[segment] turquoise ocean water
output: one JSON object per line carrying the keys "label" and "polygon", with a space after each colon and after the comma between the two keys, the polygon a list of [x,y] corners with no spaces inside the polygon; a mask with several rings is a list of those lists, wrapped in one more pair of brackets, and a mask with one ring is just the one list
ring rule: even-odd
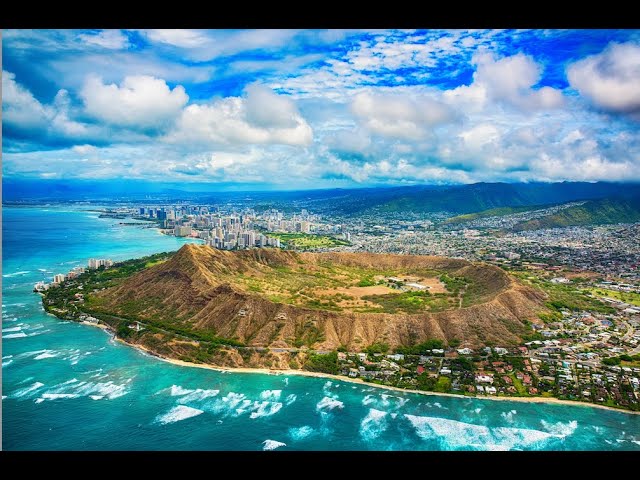
{"label": "turquoise ocean water", "polygon": [[178,248],[185,241],[161,235],[154,229],[118,225],[119,220],[97,218],[97,214],[77,209],[53,207],[45,208],[3,208],[2,331],[2,437],[4,450],[435,450],[478,449],[503,450],[640,450],[640,416],[587,407],[429,396],[392,391],[333,380],[293,376],[219,372],[172,365],[115,342],[100,329],[58,320],[44,313],[38,295],[31,292],[34,282],[85,264],[90,257],[120,260]]}

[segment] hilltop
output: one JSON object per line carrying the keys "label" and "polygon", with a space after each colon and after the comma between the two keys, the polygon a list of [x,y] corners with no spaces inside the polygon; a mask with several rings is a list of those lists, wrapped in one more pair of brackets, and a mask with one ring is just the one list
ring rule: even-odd
{"label": "hilltop", "polygon": [[629,198],[621,198],[601,199],[588,201],[581,205],[572,206],[556,213],[516,224],[513,228],[514,231],[522,231],[573,226],[601,225],[623,223],[631,223],[640,221],[640,196]]}
{"label": "hilltop", "polygon": [[[528,321],[537,321],[537,313],[543,309],[544,293],[521,284],[501,269],[490,265],[440,257],[358,253],[298,253],[276,249],[259,249],[240,251],[223,251],[188,243],[167,260],[153,265],[116,282],[113,286],[92,294],[85,307],[93,312],[143,322],[154,327],[130,336],[128,340],[167,356],[197,359],[225,366],[265,366],[265,359],[281,368],[295,365],[293,350],[309,348],[321,351],[331,351],[341,347],[358,351],[371,345],[386,344],[392,349],[435,339],[475,347],[488,344],[515,345],[521,341],[522,336],[531,332]],[[244,349],[218,348],[202,351],[200,342],[210,340],[217,344],[233,344],[255,348],[251,354]],[[271,355],[259,354],[262,348],[271,348]]]}

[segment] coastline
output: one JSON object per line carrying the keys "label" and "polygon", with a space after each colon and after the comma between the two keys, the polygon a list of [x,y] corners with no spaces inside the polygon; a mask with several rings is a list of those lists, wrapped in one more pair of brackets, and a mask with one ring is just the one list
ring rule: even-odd
{"label": "coastline", "polygon": [[[552,397],[500,397],[496,396],[474,397],[456,394],[435,392],[412,389],[406,389],[398,387],[367,382],[360,379],[318,372],[313,372],[301,370],[275,370],[264,368],[224,367],[205,364],[198,364],[162,356],[141,345],[127,342],[115,336],[112,330],[103,326],[98,326],[112,335],[114,340],[126,345],[155,358],[178,366],[205,369],[221,372],[272,375],[293,375],[322,378],[365,386],[401,392],[431,396],[450,397],[462,399],[498,401],[510,401],[524,403],[542,403],[600,409],[634,415],[640,415],[640,411],[634,411],[597,404],[560,399]],[[98,325],[88,324],[92,326]]]}

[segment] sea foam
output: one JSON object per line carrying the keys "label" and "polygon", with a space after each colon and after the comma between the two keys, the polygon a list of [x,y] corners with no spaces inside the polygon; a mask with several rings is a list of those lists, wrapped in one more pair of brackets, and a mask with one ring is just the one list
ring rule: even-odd
{"label": "sea foam", "polygon": [[344,403],[336,398],[326,396],[316,404],[316,411],[322,411],[333,410],[337,408],[340,409],[344,408]]}
{"label": "sea foam", "polygon": [[260,397],[261,399],[266,400],[271,400],[275,401],[279,400],[282,393],[282,390],[266,390],[261,392]]}
{"label": "sea foam", "polygon": [[11,396],[14,398],[18,398],[27,397],[32,393],[40,388],[45,385],[44,384],[40,382],[35,382],[31,385],[15,391]]}
{"label": "sea foam", "polygon": [[290,428],[288,432],[290,437],[294,440],[299,441],[297,440],[302,440],[308,437],[314,433],[314,429],[310,426],[306,425],[300,427],[294,428]]}
{"label": "sea foam", "polygon": [[577,428],[578,424],[575,420],[565,423],[561,422],[553,423],[542,420],[541,419],[541,423],[546,430],[557,436],[561,437],[565,437],[570,435],[574,433]]}
{"label": "sea foam", "polygon": [[531,449],[543,445],[552,440],[562,439],[566,435],[555,432],[547,432],[539,430],[507,427],[490,428],[483,425],[477,425],[444,418],[419,416],[404,414],[405,418],[412,424],[418,436],[426,440],[436,440],[442,449],[447,450],[469,449],[486,450],[498,450]]}
{"label": "sea foam", "polygon": [[388,426],[386,418],[388,412],[377,410],[372,408],[361,422],[360,429],[360,436],[366,441],[370,441],[375,439],[381,435],[386,430]]}
{"label": "sea foam", "polygon": [[10,278],[12,277],[24,275],[30,273],[30,271],[17,271],[19,272],[15,272],[8,274],[1,275],[5,278]]}
{"label": "sea foam", "polygon": [[70,399],[79,397],[79,395],[74,393],[43,393],[41,396],[42,399],[47,400],[66,399]]}
{"label": "sea foam", "polygon": [[9,332],[18,332],[22,330],[22,327],[20,326],[16,326],[18,327],[4,328],[2,330],[3,334]]}
{"label": "sea foam", "polygon": [[21,332],[17,333],[13,333],[8,335],[4,335],[3,333],[2,337],[3,339],[18,338],[27,337],[27,333],[26,335],[24,332]]}
{"label": "sea foam", "polygon": [[513,423],[514,421],[514,415],[518,414],[516,410],[511,410],[508,412],[503,412],[501,413],[501,417],[505,419],[508,423]]}
{"label": "sea foam", "polygon": [[263,450],[266,451],[271,451],[281,447],[286,446],[286,443],[281,442],[273,440],[268,439],[263,442]]}
{"label": "sea foam", "polygon": [[57,357],[60,353],[53,350],[46,350],[46,351],[34,357],[34,360],[40,360],[49,358],[53,358]]}
{"label": "sea foam", "polygon": [[[207,398],[214,397],[218,395],[220,391],[211,389],[186,389],[180,386],[172,385],[169,390],[171,396],[178,396],[182,397],[179,402],[183,403],[203,400]],[[166,391],[165,389],[160,392]]]}
{"label": "sea foam", "polygon": [[251,419],[266,417],[273,415],[279,411],[282,408],[283,404],[279,402],[273,402],[265,401],[259,402],[255,401],[253,407],[252,411],[250,415]]}
{"label": "sea foam", "polygon": [[173,423],[197,416],[205,412],[202,410],[190,407],[183,405],[179,405],[171,409],[166,413],[157,417],[156,421],[161,424],[166,424]]}

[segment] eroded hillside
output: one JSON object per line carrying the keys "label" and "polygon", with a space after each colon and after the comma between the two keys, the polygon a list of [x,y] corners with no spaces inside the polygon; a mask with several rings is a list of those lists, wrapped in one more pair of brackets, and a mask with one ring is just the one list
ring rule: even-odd
{"label": "eroded hillside", "polygon": [[[306,346],[318,350],[332,350],[342,346],[355,350],[377,343],[385,343],[392,347],[409,346],[427,339],[458,340],[464,345],[475,347],[490,343],[502,345],[517,344],[522,335],[530,331],[524,321],[537,321],[536,313],[543,309],[543,293],[520,284],[498,267],[439,257],[354,253],[297,253],[275,249],[259,249],[233,252],[216,250],[206,246],[186,245],[168,261],[152,266],[93,296],[92,308],[125,318],[145,320],[179,327],[185,331],[204,332],[254,347],[268,347],[286,357],[288,353],[277,349],[295,349]],[[230,352],[220,363],[246,366],[237,352]],[[176,351],[186,342],[175,338]],[[141,334],[140,343],[148,343]]]}

